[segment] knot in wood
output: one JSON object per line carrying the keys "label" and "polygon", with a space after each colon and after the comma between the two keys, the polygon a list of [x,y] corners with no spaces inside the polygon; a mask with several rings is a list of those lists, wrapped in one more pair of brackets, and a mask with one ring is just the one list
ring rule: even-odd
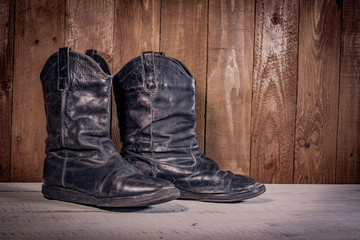
{"label": "knot in wood", "polygon": [[3,90],[7,90],[11,89],[11,81],[12,80],[8,79],[4,81],[1,81],[1,87]]}
{"label": "knot in wood", "polygon": [[310,143],[309,142],[308,144],[304,138],[300,138],[299,140],[298,138],[298,143],[300,146],[301,147],[309,148],[310,147]]}
{"label": "knot in wood", "polygon": [[278,12],[274,12],[271,18],[271,22],[275,25],[277,25],[282,22],[281,16],[280,16]]}

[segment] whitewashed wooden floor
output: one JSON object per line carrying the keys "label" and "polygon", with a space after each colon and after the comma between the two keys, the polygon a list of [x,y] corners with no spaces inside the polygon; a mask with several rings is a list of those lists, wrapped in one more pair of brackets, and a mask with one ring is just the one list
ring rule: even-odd
{"label": "whitewashed wooden floor", "polygon": [[235,204],[224,204],[177,200],[163,204],[137,209],[104,209],[57,201],[44,199],[40,193],[41,183],[0,183],[0,239],[146,239],[246,239],[262,239],[266,240],[279,239],[360,239],[360,185],[267,185],[267,192],[259,197]]}

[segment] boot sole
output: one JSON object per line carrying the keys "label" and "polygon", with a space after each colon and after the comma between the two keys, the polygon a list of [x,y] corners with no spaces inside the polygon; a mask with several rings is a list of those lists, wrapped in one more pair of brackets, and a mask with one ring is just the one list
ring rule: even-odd
{"label": "boot sole", "polygon": [[50,187],[42,186],[42,192],[45,198],[53,200],[57,200],[75,203],[87,205],[91,205],[101,207],[143,207],[151,205],[158,204],[170,201],[175,199],[180,196],[180,192],[178,189],[174,188],[161,189],[155,192],[151,193],[146,193],[139,195],[134,196],[118,197],[105,198],[95,197],[79,191],[54,186]]}
{"label": "boot sole", "polygon": [[266,189],[264,185],[260,185],[260,186],[254,189],[241,192],[229,193],[229,194],[207,193],[195,193],[191,192],[181,189],[180,190],[181,195],[179,199],[186,200],[194,200],[208,202],[221,202],[226,203],[237,202],[258,196],[262,194],[266,191]]}

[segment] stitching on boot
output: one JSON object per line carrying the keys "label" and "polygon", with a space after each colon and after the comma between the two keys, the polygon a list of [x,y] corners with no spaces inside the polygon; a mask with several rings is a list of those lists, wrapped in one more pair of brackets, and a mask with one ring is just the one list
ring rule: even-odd
{"label": "stitching on boot", "polygon": [[143,52],[141,56],[142,74],[143,83],[144,89],[148,92],[152,93],[156,93],[158,88],[157,84],[157,80],[155,62],[155,56],[154,52]]}
{"label": "stitching on boot", "polygon": [[[61,93],[61,124],[61,144],[64,149],[67,145],[66,140],[67,131],[66,124],[65,113],[67,109],[66,108],[67,92],[70,86],[70,81],[69,83],[70,76],[69,72],[70,60],[70,51],[71,49],[72,48],[69,47],[65,48],[59,49],[58,56],[58,79],[57,83],[58,85],[58,89]],[[65,150],[65,158],[62,171],[62,175],[61,182],[63,187],[65,187],[65,179],[66,167],[68,159],[68,152],[69,151]],[[65,57],[66,59],[65,66],[62,66],[63,62],[62,60]],[[64,50],[65,52],[66,50],[65,56],[64,56]],[[62,84],[59,83],[63,80]],[[66,68],[64,71],[64,67]]]}
{"label": "stitching on boot", "polygon": [[69,88],[69,81],[70,77],[69,76],[70,56],[70,52],[71,48],[69,47],[65,47],[67,48],[61,48],[59,49],[57,58],[58,62],[58,70],[57,89],[60,91],[67,91]]}
{"label": "stitching on boot", "polygon": [[65,154],[66,158],[65,157],[62,173],[62,177],[61,181],[62,185],[65,189],[66,185],[65,187],[65,179],[66,169],[68,158],[68,153],[66,150]]}
{"label": "stitching on boot", "polygon": [[[151,111],[150,136],[150,148],[152,161],[155,162],[154,142],[153,141],[153,123],[154,119],[153,108],[152,103],[153,105],[153,94],[157,92],[156,80],[155,67],[154,60],[155,62],[154,52],[143,52],[141,56],[142,70],[142,75],[144,90],[145,88],[148,92],[149,90],[150,97],[150,101],[149,105]],[[156,177],[155,167],[156,166],[152,165],[152,176]],[[153,70],[153,72],[147,73],[148,69],[149,67],[149,71]],[[147,58],[151,58],[150,60]],[[155,89],[155,91],[152,90]]]}
{"label": "stitching on boot", "polygon": [[[152,159],[153,163],[155,163],[155,154],[154,150],[153,133],[153,119],[154,119],[153,115],[152,98],[153,95],[151,93],[150,98],[150,102],[151,116],[150,133],[150,147]],[[154,177],[156,176],[155,171],[155,167],[156,166],[152,165],[152,174]]]}
{"label": "stitching on boot", "polygon": [[61,143],[63,148],[65,148],[65,118],[64,120],[65,116],[65,103],[66,99],[65,98],[66,92],[61,92]]}

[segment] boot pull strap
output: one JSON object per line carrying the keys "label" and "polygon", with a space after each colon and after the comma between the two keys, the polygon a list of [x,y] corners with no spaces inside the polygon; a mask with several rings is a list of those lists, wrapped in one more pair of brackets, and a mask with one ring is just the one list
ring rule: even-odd
{"label": "boot pull strap", "polygon": [[94,55],[97,54],[97,49],[90,49],[86,50],[85,54],[89,56],[94,59]]}
{"label": "boot pull strap", "polygon": [[70,61],[70,53],[71,47],[65,47],[63,48],[59,48],[58,55],[58,86],[57,86],[59,91],[65,91],[69,89],[70,81],[69,69]]}
{"label": "boot pull strap", "polygon": [[142,77],[143,81],[145,84],[146,89],[150,90],[154,94],[157,90],[156,71],[155,67],[154,58],[155,53],[153,52],[143,52],[141,56],[142,73]]}
{"label": "boot pull strap", "polygon": [[97,63],[102,69],[106,74],[111,75],[111,71],[109,65],[108,65],[106,60],[100,55],[99,55],[97,50],[95,49],[88,49],[90,50],[86,50],[85,54],[87,55],[97,62]]}

